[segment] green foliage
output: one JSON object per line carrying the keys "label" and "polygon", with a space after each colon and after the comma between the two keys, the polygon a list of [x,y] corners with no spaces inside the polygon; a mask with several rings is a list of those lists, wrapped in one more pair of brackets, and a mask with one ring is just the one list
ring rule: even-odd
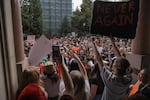
{"label": "green foliage", "polygon": [[23,26],[23,30],[24,34],[28,34],[41,35],[43,31],[42,26],[42,12],[40,0],[24,0],[21,8],[22,20]]}
{"label": "green foliage", "polygon": [[60,31],[61,35],[62,36],[66,36],[70,31],[71,33],[71,26],[69,21],[67,17],[64,17],[64,18],[62,22]]}
{"label": "green foliage", "polygon": [[83,2],[80,7],[82,8],[80,9],[77,8],[75,12],[73,12],[73,15],[71,23],[72,27],[72,30],[76,32],[81,32],[82,33],[86,31],[87,33],[89,30],[89,29],[91,22],[92,7],[92,0],[83,0]]}

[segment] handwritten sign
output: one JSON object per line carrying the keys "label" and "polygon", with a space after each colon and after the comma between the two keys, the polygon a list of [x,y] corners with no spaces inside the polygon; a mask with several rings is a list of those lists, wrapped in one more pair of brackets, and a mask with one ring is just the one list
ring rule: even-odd
{"label": "handwritten sign", "polygon": [[52,40],[50,40],[43,35],[36,41],[36,42],[31,49],[29,53],[29,58],[28,58],[31,65],[38,65],[44,56],[48,56],[46,55],[52,53]]}
{"label": "handwritten sign", "polygon": [[93,14],[91,28],[91,33],[94,34],[99,34],[103,35],[110,36],[111,33],[112,35],[113,36],[123,38],[133,38],[135,37],[137,24],[138,18],[139,4],[139,0],[131,0],[127,2],[114,2],[96,1],[94,3]]}

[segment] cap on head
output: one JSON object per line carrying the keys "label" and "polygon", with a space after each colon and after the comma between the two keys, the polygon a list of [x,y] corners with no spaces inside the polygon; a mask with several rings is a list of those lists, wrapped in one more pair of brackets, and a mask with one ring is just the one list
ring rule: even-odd
{"label": "cap on head", "polygon": [[55,69],[54,70],[54,65],[52,61],[49,61],[44,64],[45,68],[44,66],[44,72],[47,74],[51,74]]}

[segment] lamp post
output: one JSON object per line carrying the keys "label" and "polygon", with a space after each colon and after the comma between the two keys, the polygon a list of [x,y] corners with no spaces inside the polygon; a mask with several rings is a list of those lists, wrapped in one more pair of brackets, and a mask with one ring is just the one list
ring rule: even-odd
{"label": "lamp post", "polygon": [[84,21],[83,26],[83,35],[85,35],[85,29],[86,23]]}

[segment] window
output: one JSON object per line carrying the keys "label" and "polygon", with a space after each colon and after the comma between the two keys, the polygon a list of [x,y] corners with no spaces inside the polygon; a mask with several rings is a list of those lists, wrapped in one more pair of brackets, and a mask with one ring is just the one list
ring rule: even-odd
{"label": "window", "polygon": [[49,0],[44,0],[43,2],[49,3],[51,1]]}

